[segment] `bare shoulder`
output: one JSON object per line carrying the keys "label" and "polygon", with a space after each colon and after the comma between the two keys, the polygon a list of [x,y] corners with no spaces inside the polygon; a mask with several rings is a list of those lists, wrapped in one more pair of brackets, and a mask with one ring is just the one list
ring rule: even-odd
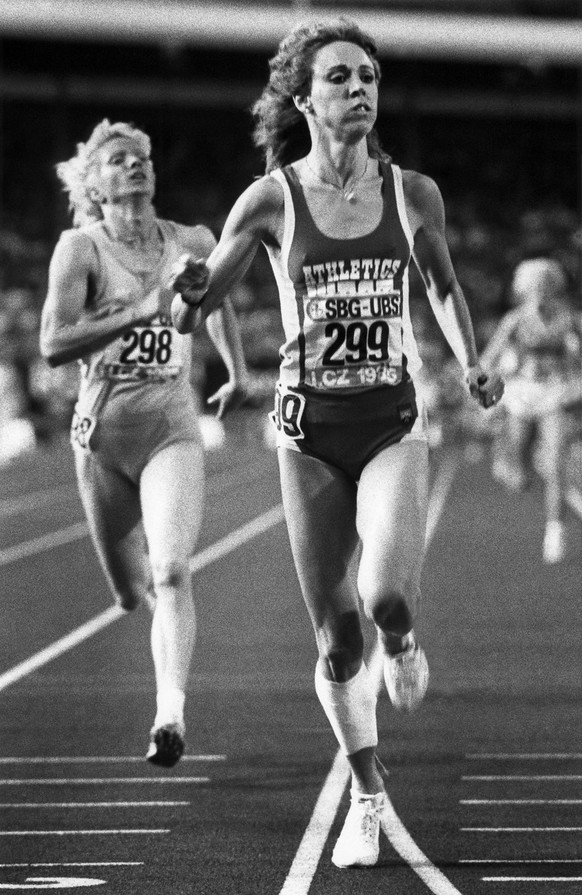
{"label": "bare shoulder", "polygon": [[439,187],[431,177],[412,170],[402,170],[404,196],[408,212],[423,218],[434,216],[440,217],[443,211],[443,201]]}
{"label": "bare shoulder", "polygon": [[284,206],[284,195],[282,186],[277,179],[268,174],[254,181],[241,195],[237,201],[237,205],[248,215],[257,218],[268,218],[281,212]]}
{"label": "bare shoulder", "polygon": [[95,245],[89,232],[82,228],[72,228],[62,232],[53,252],[52,265],[60,267],[93,268],[97,259]]}
{"label": "bare shoulder", "polygon": [[284,207],[284,194],[282,186],[275,178],[268,174],[252,182],[239,197],[235,203],[228,217],[223,233],[235,235],[243,231],[250,235],[253,240],[272,244],[278,240],[282,224]]}

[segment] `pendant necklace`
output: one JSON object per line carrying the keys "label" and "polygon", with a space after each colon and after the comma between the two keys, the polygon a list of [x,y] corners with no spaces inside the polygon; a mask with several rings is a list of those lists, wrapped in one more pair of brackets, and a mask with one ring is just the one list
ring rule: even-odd
{"label": "pendant necklace", "polygon": [[321,177],[311,166],[306,158],[305,160],[308,168],[317,179],[322,183],[340,192],[345,200],[351,203],[355,202],[355,188],[363,179],[367,172],[368,165],[368,161],[367,159],[363,173],[358,178],[354,178],[349,186],[342,187],[338,184]]}

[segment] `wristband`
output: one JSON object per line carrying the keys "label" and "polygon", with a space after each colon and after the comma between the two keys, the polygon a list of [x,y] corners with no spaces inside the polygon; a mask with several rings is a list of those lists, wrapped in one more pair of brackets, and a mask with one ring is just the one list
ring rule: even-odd
{"label": "wristband", "polygon": [[202,303],[206,295],[208,290],[206,289],[198,299],[194,301],[188,300],[183,293],[179,293],[181,300],[191,308],[198,308]]}

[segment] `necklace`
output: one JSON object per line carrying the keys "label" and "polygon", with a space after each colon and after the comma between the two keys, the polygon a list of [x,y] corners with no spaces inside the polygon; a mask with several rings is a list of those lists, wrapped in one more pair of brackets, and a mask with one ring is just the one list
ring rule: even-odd
{"label": "necklace", "polygon": [[321,177],[311,166],[307,158],[305,160],[307,166],[314,176],[322,183],[340,192],[345,200],[351,203],[355,202],[355,188],[363,179],[367,172],[368,166],[368,161],[367,159],[363,173],[357,178],[353,178],[350,184],[343,187],[338,184]]}

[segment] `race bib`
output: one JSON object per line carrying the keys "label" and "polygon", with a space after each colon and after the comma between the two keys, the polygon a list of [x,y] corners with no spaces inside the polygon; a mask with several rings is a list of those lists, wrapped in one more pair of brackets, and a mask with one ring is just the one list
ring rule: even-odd
{"label": "race bib", "polygon": [[156,325],[136,327],[129,330],[120,338],[121,348],[117,363],[149,367],[166,367],[172,363],[173,331],[171,327]]}
{"label": "race bib", "polygon": [[277,429],[287,437],[294,440],[299,440],[305,437],[301,424],[305,405],[305,396],[287,390],[278,385],[275,394],[275,408],[269,416],[274,423]]}
{"label": "race bib", "polygon": [[318,389],[346,389],[398,384],[401,380],[403,360],[402,327],[403,298],[400,284],[395,284],[395,274],[401,262],[391,259],[352,259],[348,262],[331,262],[304,268],[306,291],[304,302],[303,326],[305,341],[304,382],[311,387]]}
{"label": "race bib", "polygon": [[135,326],[128,330],[106,349],[101,366],[102,374],[111,379],[128,380],[149,378],[158,380],[176,378],[182,367],[181,336],[165,321],[155,322],[145,326]]}
{"label": "race bib", "polygon": [[80,414],[75,410],[72,418],[70,434],[70,441],[73,446],[77,446],[85,450],[90,450],[90,443],[91,437],[95,429],[97,421],[96,418],[88,414]]}

